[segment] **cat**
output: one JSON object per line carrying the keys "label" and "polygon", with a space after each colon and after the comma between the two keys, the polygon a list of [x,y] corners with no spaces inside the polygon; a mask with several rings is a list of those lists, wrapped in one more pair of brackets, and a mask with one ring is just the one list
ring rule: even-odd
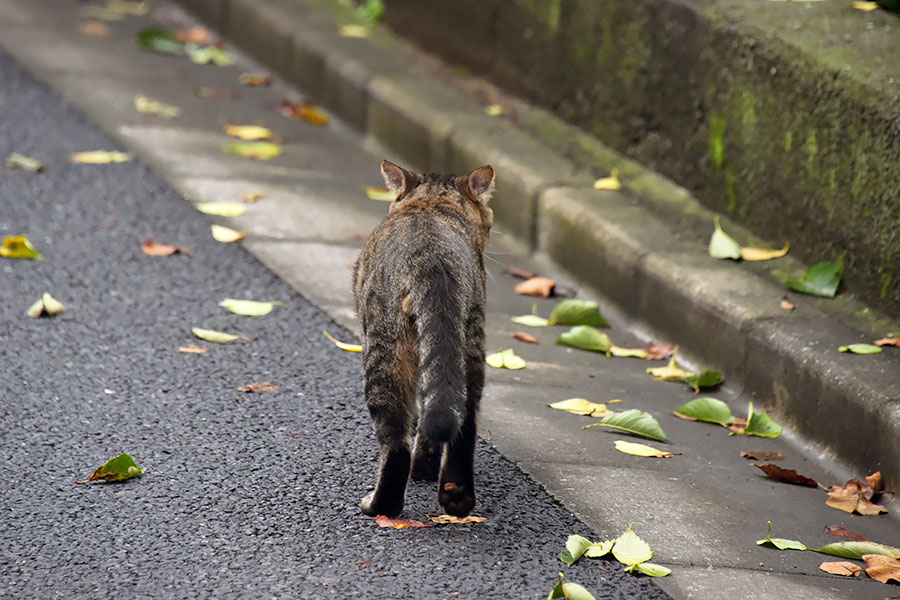
{"label": "cat", "polygon": [[408,478],[438,481],[438,502],[447,514],[459,517],[468,515],[475,503],[473,463],[476,438],[476,417],[484,384],[485,362],[484,337],[485,286],[484,254],[493,220],[493,212],[487,205],[494,189],[494,170],[488,165],[461,176],[414,173],[384,160],[380,166],[387,186],[396,196],[384,221],[373,231],[357,262],[352,280],[356,305],[364,336],[364,393],[378,443],[380,459],[376,488],[361,501],[360,510],[367,515],[397,516],[404,508]]}

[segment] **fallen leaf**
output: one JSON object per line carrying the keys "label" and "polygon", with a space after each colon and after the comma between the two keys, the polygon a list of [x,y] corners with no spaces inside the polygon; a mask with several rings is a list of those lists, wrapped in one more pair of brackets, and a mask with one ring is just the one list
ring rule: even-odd
{"label": "fallen leaf", "polygon": [[851,532],[839,525],[832,525],[825,528],[824,532],[830,535],[850,540],[866,542],[869,540],[862,536]]}
{"label": "fallen leaf", "polygon": [[715,228],[709,243],[708,252],[711,257],[719,259],[732,259],[736,260],[741,258],[741,248],[740,244],[724,231],[721,227],[718,216],[714,216],[714,223]]}
{"label": "fallen leaf", "polygon": [[109,27],[105,23],[98,21],[93,20],[89,21],[84,21],[79,23],[78,26],[79,31],[84,34],[95,37],[109,37],[110,33]]}
{"label": "fallen leaf", "polygon": [[793,310],[797,308],[797,305],[791,302],[785,298],[783,298],[780,302],[780,308],[784,309],[785,310]]}
{"label": "fallen leaf", "polygon": [[693,388],[695,393],[699,393],[701,388],[717,386],[721,382],[723,378],[721,373],[710,369],[704,369],[698,374],[689,373],[683,378],[683,382]]}
{"label": "fallen leaf", "polygon": [[338,30],[339,35],[343,37],[354,38],[368,38],[370,30],[367,26],[356,24],[345,24],[340,26]]}
{"label": "fallen leaf", "polygon": [[877,554],[886,556],[900,560],[900,548],[893,547],[873,542],[850,541],[833,543],[813,550],[820,553],[846,558],[857,559],[862,559],[863,556],[871,554]]}
{"label": "fallen leaf", "polygon": [[225,133],[230,136],[245,140],[261,140],[270,139],[273,135],[272,131],[268,128],[262,126],[252,125],[225,125]]}
{"label": "fallen leaf", "polygon": [[808,549],[804,544],[798,541],[782,538],[771,538],[772,523],[769,520],[767,537],[763,540],[759,540],[755,543],[760,546],[774,548],[781,550],[795,550],[804,551]]}
{"label": "fallen leaf", "polygon": [[506,112],[504,108],[501,104],[494,103],[486,106],[484,110],[487,115],[497,117],[502,115]]}
{"label": "fallen leaf", "polygon": [[370,186],[365,186],[364,189],[366,195],[369,199],[379,201],[392,202],[396,200],[396,193],[385,188]]}
{"label": "fallen leaf", "polygon": [[774,464],[751,464],[764,472],[769,478],[780,482],[814,488],[818,487],[818,483],[814,480],[800,474],[796,470],[790,469],[786,469]]}
{"label": "fallen leaf", "polygon": [[555,306],[551,312],[549,319],[549,325],[586,325],[594,327],[609,327],[610,325],[600,312],[598,303],[593,301],[574,299],[565,299]]}
{"label": "fallen leaf", "polygon": [[183,111],[177,106],[156,100],[143,95],[135,95],[134,100],[134,104],[137,111],[146,114],[154,114],[164,118],[174,118],[180,116]]}
{"label": "fallen leaf", "polygon": [[242,73],[239,77],[239,82],[243,85],[253,87],[266,87],[271,85],[272,77],[270,73]]}
{"label": "fallen leaf", "polygon": [[225,144],[222,147],[223,152],[238,155],[247,158],[251,158],[259,160],[267,160],[279,156],[282,151],[280,146],[270,142],[257,141],[253,142],[241,142]]}
{"label": "fallen leaf", "polygon": [[188,43],[184,45],[184,50],[188,55],[191,61],[197,64],[205,65],[211,63],[220,67],[224,67],[232,65],[235,61],[234,56],[217,45],[210,45],[204,46],[192,43]]}
{"label": "fallen leaf", "polygon": [[567,539],[565,548],[559,555],[560,560],[568,566],[572,566],[577,560],[581,558],[584,553],[591,544],[591,541],[579,535],[570,535]]}
{"label": "fallen leaf", "polygon": [[620,180],[618,178],[618,169],[611,169],[611,173],[608,177],[600,178],[595,181],[593,185],[595,190],[606,190],[613,191],[620,190],[622,187]]}
{"label": "fallen leaf", "polygon": [[843,271],[843,259],[839,258],[836,262],[819,262],[808,269],[800,280],[791,279],[786,282],[788,288],[797,292],[823,297],[833,298],[839,286]]}
{"label": "fallen leaf", "polygon": [[854,0],[852,3],[852,8],[858,10],[866,12],[872,11],[878,9],[878,4],[876,1]]}
{"label": "fallen leaf", "polygon": [[871,499],[872,495],[879,493],[883,490],[883,477],[881,471],[878,471],[866,477],[865,478],[872,491],[866,498]]}
{"label": "fallen leaf", "polygon": [[536,296],[545,298],[549,297],[553,294],[553,290],[556,284],[554,280],[544,277],[534,277],[515,285],[514,292],[518,294]]}
{"label": "fallen leaf", "polygon": [[148,238],[142,243],[141,248],[145,254],[155,256],[165,256],[172,255],[181,251],[179,247],[171,245],[161,244],[154,241],[150,238]]}
{"label": "fallen leaf", "polygon": [[70,162],[81,164],[105,164],[126,162],[132,160],[132,155],[128,153],[113,151],[86,151],[72,154],[70,157]]}
{"label": "fallen leaf", "polygon": [[741,247],[741,258],[745,261],[762,261],[775,259],[785,256],[788,252],[791,244],[787,241],[782,249],[770,249],[750,247]]}
{"label": "fallen leaf", "polygon": [[42,254],[36,250],[26,236],[5,236],[0,245],[0,256],[8,258],[19,259],[28,259],[43,260]]}
{"label": "fallen leaf", "polygon": [[281,388],[268,382],[255,382],[249,384],[240,386],[236,388],[238,392],[249,393],[276,392]]}
{"label": "fallen leaf", "polygon": [[34,172],[41,172],[44,168],[43,164],[37,160],[14,152],[7,157],[6,166],[13,167]]}
{"label": "fallen leaf", "polygon": [[521,315],[523,316],[512,317],[511,321],[518,324],[533,327],[547,327],[550,322],[546,319],[537,315]]}
{"label": "fallen leaf", "polygon": [[855,563],[847,561],[836,561],[830,562],[826,561],[819,564],[819,569],[830,574],[845,576],[860,576],[862,569],[862,567]]}
{"label": "fallen leaf", "polygon": [[618,413],[612,413],[604,417],[600,422],[583,427],[584,429],[598,426],[614,428],[631,434],[650,439],[663,442],[668,441],[663,431],[656,420],[651,414],[639,409],[632,409]]}
{"label": "fallen leaf", "polygon": [[891,338],[882,338],[874,341],[873,344],[880,346],[895,346],[900,347],[900,338],[895,337]]}
{"label": "fallen leaf", "polygon": [[850,513],[856,512],[862,515],[875,515],[888,512],[885,507],[871,501],[876,491],[867,483],[863,483],[856,479],[850,479],[843,487],[830,486],[828,493],[827,505],[842,511]]}
{"label": "fallen leaf", "polygon": [[351,352],[362,352],[363,348],[361,345],[345,343],[337,340],[326,331],[323,330],[323,334],[339,348],[346,351]]}
{"label": "fallen leaf", "polygon": [[670,458],[676,455],[671,452],[657,449],[647,445],[620,440],[614,442],[615,449],[624,453],[644,457]]}
{"label": "fallen leaf", "polygon": [[536,276],[536,274],[526,270],[515,267],[507,267],[504,272],[514,277],[521,279],[530,279]]}
{"label": "fallen leaf", "polygon": [[670,359],[673,353],[671,344],[660,344],[651,341],[647,349],[647,360],[666,360]]}
{"label": "fallen leaf", "polygon": [[610,348],[612,344],[608,335],[591,326],[583,325],[578,325],[563,333],[559,336],[555,343],[558,345],[564,345],[584,350],[591,351],[601,352],[609,354]]}
{"label": "fallen leaf", "polygon": [[198,25],[188,29],[182,28],[176,29],[175,34],[176,40],[184,44],[191,43],[201,45],[207,45],[211,43],[211,33],[203,26]]}
{"label": "fallen leaf", "polygon": [[227,344],[239,339],[250,341],[250,339],[244,336],[213,330],[193,327],[190,332],[195,336],[201,339],[215,343],[223,344]]}
{"label": "fallen leaf", "polygon": [[512,349],[507,349],[500,352],[488,354],[485,358],[487,364],[495,368],[505,368],[511,370],[517,370],[525,368],[526,364],[524,360],[516,355]]}
{"label": "fallen leaf", "polygon": [[784,459],[784,455],[776,452],[751,452],[741,451],[739,457],[752,460],[775,461],[779,461]]}
{"label": "fallen leaf", "polygon": [[616,540],[612,550],[613,556],[621,563],[629,566],[648,561],[653,556],[653,552],[649,545],[634,533],[631,525],[629,525],[624,533]]}
{"label": "fallen leaf", "polygon": [[642,348],[624,348],[611,344],[609,352],[612,356],[619,357],[633,357],[643,359],[647,358],[648,354],[647,350]]}
{"label": "fallen leaf", "polygon": [[676,416],[690,420],[697,420],[717,424],[725,427],[734,422],[734,418],[730,409],[726,403],[715,398],[709,397],[701,397],[690,401],[673,411]]}
{"label": "fallen leaf", "polygon": [[65,311],[65,306],[60,302],[54,298],[48,293],[44,293],[40,299],[32,304],[26,311],[27,315],[33,318],[37,318],[43,316],[54,316]]}
{"label": "fallen leaf", "polygon": [[662,367],[649,368],[645,371],[652,376],[655,381],[666,381],[683,382],[685,376],[692,374],[679,366],[676,361],[677,347],[673,352],[673,354],[666,366]]}
{"label": "fallen leaf", "polygon": [[895,558],[878,554],[868,554],[861,557],[867,564],[866,574],[873,579],[886,584],[892,581],[900,584],[900,562]]}
{"label": "fallen leaf", "polygon": [[602,417],[609,413],[605,404],[593,402],[583,398],[572,398],[547,405],[551,408],[565,411],[576,415]]}
{"label": "fallen leaf", "polygon": [[242,200],[247,203],[254,203],[262,197],[263,193],[260,191],[253,191],[246,193],[242,196]]}
{"label": "fallen leaf", "polygon": [[563,574],[559,572],[557,583],[548,595],[547,600],[556,600],[560,599],[571,600],[597,600],[589,591],[579,584],[571,582],[563,582]]}
{"label": "fallen leaf", "polygon": [[877,345],[857,343],[859,344],[852,344],[844,346],[841,346],[837,349],[841,352],[848,352],[856,354],[871,354],[880,353],[884,350],[881,346]]}
{"label": "fallen leaf", "polygon": [[663,577],[671,574],[671,569],[663,566],[647,562],[635,564],[625,569],[626,572],[632,572],[636,571],[651,577]]}
{"label": "fallen leaf", "polygon": [[513,334],[513,338],[526,343],[537,344],[539,340],[534,336],[530,334],[525,332],[520,331]]}
{"label": "fallen leaf", "polygon": [[782,428],[768,416],[765,412],[755,413],[753,402],[750,402],[748,408],[748,417],[743,429],[739,429],[731,428],[734,433],[739,434],[770,438],[776,438],[780,436]]}
{"label": "fallen leaf", "polygon": [[167,28],[158,26],[151,26],[140,30],[136,36],[136,41],[139,48],[150,51],[166,54],[180,55],[184,53],[184,45],[178,41],[173,31]]}
{"label": "fallen leaf", "polygon": [[330,119],[325,113],[314,104],[306,102],[295,102],[284,100],[280,106],[281,111],[284,116],[292,118],[300,119],[308,123],[319,126],[327,125]]}
{"label": "fallen leaf", "polygon": [[608,540],[601,542],[593,543],[584,551],[584,556],[590,558],[598,558],[607,555],[612,550],[616,540]]}
{"label": "fallen leaf", "polygon": [[184,353],[204,353],[208,352],[208,348],[202,346],[192,345],[187,345],[178,347],[178,351]]}
{"label": "fallen leaf", "polygon": [[379,527],[386,528],[404,529],[405,528],[430,528],[434,526],[412,519],[392,519],[383,515],[379,515],[374,518]]}
{"label": "fallen leaf", "polygon": [[223,226],[215,224],[211,224],[211,233],[213,238],[217,241],[224,243],[230,243],[242,240],[246,234],[242,232]]}
{"label": "fallen leaf", "polygon": [[246,213],[246,204],[235,202],[198,202],[193,205],[199,211],[210,215],[226,217],[236,217]]}
{"label": "fallen leaf", "polygon": [[486,517],[470,515],[462,518],[446,514],[433,517],[425,515],[433,522],[439,524],[459,524],[480,523],[486,521]]}
{"label": "fallen leaf", "polygon": [[127,453],[123,453],[118,456],[108,461],[94,471],[88,480],[75,482],[81,484],[96,480],[101,480],[107,482],[121,481],[142,475],[146,469],[137,465],[133,459]]}
{"label": "fallen leaf", "polygon": [[244,300],[229,298],[225,298],[218,305],[236,314],[244,316],[263,316],[268,314],[273,310],[275,306],[284,306],[284,303],[279,301],[264,301]]}

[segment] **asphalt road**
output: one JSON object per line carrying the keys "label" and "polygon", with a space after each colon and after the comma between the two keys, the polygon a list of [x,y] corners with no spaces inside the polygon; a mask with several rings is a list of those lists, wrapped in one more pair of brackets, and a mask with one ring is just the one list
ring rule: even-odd
{"label": "asphalt road", "polygon": [[[0,259],[0,525],[0,597],[7,598],[544,598],[561,570],[601,598],[667,598],[649,580],[623,574],[618,563],[589,561],[567,568],[556,558],[568,534],[591,532],[486,442],[478,442],[476,514],[488,517],[483,524],[408,530],[382,529],[358,512],[358,502],[371,486],[377,452],[362,398],[360,356],[338,350],[320,335],[323,328],[339,336],[350,336],[238,245],[219,244],[209,236],[209,221],[138,161],[101,166],[69,164],[69,152],[116,148],[73,108],[0,54],[0,157],[15,151],[43,160],[47,169],[39,174],[0,168],[0,236],[26,234],[46,258],[42,261]],[[123,483],[76,485],[98,466],[124,450],[148,470],[143,476]],[[286,305],[261,318],[235,316],[216,305],[225,297],[283,301]],[[412,484],[404,517],[421,518],[439,511],[431,484]],[[222,346],[197,341],[188,331],[194,326],[237,332],[253,339]],[[68,306],[58,317],[30,319],[24,309],[47,291]],[[139,246],[147,236],[191,251],[166,257],[145,256]],[[259,380],[281,386],[278,392],[246,394],[235,388]],[[178,346],[199,343],[210,348],[206,354],[180,354]]]}

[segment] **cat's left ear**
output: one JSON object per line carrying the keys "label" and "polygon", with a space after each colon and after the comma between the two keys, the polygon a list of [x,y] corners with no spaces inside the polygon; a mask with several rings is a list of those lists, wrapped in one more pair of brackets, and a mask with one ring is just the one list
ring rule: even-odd
{"label": "cat's left ear", "polygon": [[489,165],[478,168],[467,176],[467,184],[471,194],[479,203],[486,204],[490,199],[494,191],[494,169]]}
{"label": "cat's left ear", "polygon": [[421,182],[421,178],[417,175],[406,170],[386,160],[381,163],[381,170],[387,187],[396,194],[398,199],[410,191]]}

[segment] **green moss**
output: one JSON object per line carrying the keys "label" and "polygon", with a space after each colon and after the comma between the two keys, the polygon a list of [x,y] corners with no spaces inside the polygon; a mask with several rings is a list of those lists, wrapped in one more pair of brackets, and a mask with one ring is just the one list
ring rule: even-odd
{"label": "green moss", "polygon": [[724,136],[726,128],[726,123],[725,119],[718,115],[711,115],[709,123],[709,148],[710,156],[716,168],[721,169],[724,162]]}
{"label": "green moss", "polygon": [[746,126],[752,127],[756,125],[757,121],[754,98],[750,92],[745,90],[742,95],[741,122]]}
{"label": "green moss", "polygon": [[726,195],[728,199],[728,204],[727,209],[730,214],[734,213],[737,206],[737,178],[735,173],[733,167],[729,167],[726,174]]}
{"label": "green moss", "polygon": [[792,132],[789,131],[785,133],[784,144],[784,149],[786,152],[790,152],[792,148],[793,136]]}

